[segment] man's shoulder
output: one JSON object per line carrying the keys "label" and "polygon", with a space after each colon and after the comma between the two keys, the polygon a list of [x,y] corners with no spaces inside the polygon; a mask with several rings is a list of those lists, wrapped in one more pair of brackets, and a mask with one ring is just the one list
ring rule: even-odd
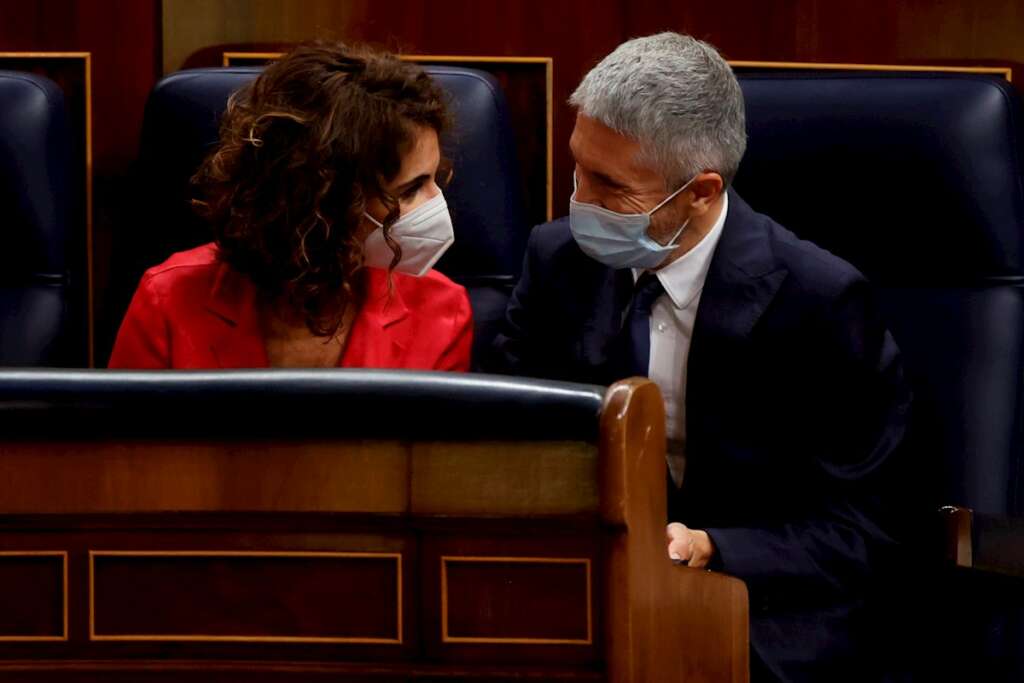
{"label": "man's shoulder", "polygon": [[575,243],[572,237],[569,217],[566,216],[535,226],[530,233],[530,242],[532,248],[548,253],[553,253],[563,248],[567,245]]}
{"label": "man's shoulder", "polygon": [[791,231],[772,221],[770,226],[774,252],[789,272],[790,276],[807,285],[840,289],[854,282],[865,280],[862,273],[854,266],[842,258],[806,239],[802,239]]}
{"label": "man's shoulder", "polygon": [[786,270],[786,279],[791,287],[795,286],[804,291],[828,298],[836,296],[853,284],[865,281],[864,275],[854,266],[844,259],[811,241],[801,237],[769,216],[756,212],[744,204],[742,211],[743,220],[751,222],[753,227],[764,236],[770,249],[773,270]]}
{"label": "man's shoulder", "polygon": [[534,227],[530,234],[528,250],[530,259],[534,265],[541,265],[556,264],[561,267],[578,267],[587,268],[600,267],[598,263],[585,256],[577,244],[571,233],[569,216],[567,216]]}

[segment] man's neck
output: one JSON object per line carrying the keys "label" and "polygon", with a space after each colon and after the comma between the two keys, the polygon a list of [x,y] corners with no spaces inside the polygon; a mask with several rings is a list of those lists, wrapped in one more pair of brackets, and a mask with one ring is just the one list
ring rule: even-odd
{"label": "man's neck", "polygon": [[721,216],[725,201],[725,192],[723,192],[704,215],[692,219],[683,232],[677,247],[656,270],[660,270],[674,262],[696,247],[708,234]]}

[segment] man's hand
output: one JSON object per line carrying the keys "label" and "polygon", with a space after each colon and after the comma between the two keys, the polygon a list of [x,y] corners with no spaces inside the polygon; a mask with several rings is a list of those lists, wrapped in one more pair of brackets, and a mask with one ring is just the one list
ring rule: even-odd
{"label": "man's hand", "polygon": [[668,524],[666,531],[669,557],[674,563],[687,565],[694,568],[703,568],[708,565],[714,554],[714,546],[708,534],[704,531],[690,529],[678,522]]}

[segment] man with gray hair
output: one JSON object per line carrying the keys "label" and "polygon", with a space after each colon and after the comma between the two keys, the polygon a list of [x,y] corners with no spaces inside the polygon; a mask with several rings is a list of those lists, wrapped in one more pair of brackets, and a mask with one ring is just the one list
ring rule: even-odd
{"label": "man with gray hair", "polygon": [[687,36],[665,33],[626,42],[592,69],[571,97],[578,114],[570,145],[576,164],[568,218],[536,227],[491,360],[494,371],[605,384],[634,375],[648,376],[660,386],[666,402],[670,481],[667,551],[670,559],[693,568],[715,568],[745,580],[750,596],[753,680],[816,681],[871,680],[880,653],[869,643],[871,588],[896,548],[891,529],[896,519],[887,499],[894,453],[902,441],[910,399],[898,350],[882,323],[868,283],[852,266],[753,211],[730,187],[746,145],[743,96],[732,70],[712,46]]}

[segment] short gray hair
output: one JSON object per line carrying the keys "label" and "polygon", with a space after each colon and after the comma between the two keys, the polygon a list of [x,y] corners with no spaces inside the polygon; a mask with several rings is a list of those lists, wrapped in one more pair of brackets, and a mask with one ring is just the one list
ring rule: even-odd
{"label": "short gray hair", "polygon": [[745,113],[743,95],[732,69],[713,46],[689,36],[671,32],[629,40],[622,44],[588,73],[570,98],[570,103],[582,113],[639,142],[644,160],[663,173],[668,184],[678,186],[702,171],[717,171],[728,185],[734,177],[746,148]]}

